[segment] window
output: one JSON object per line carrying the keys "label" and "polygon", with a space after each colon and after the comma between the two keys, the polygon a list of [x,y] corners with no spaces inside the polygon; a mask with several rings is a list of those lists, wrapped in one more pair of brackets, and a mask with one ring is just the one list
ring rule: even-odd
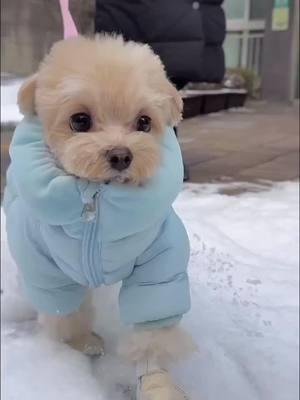
{"label": "window", "polygon": [[246,0],[225,0],[224,5],[227,20],[228,19],[240,19],[244,18]]}
{"label": "window", "polygon": [[[258,20],[265,19],[267,14],[268,6],[268,0],[224,0],[224,8],[226,15],[226,19],[243,19]],[[249,19],[248,17],[249,14]]]}
{"label": "window", "polygon": [[241,58],[242,42],[242,38],[241,34],[237,33],[229,34],[231,33],[227,34],[226,39],[224,45],[224,49],[226,57],[226,67],[229,68],[233,68],[240,67],[241,65]]}
{"label": "window", "polygon": [[251,0],[250,3],[250,18],[251,20],[264,19],[266,18],[268,7],[268,1],[266,0]]}
{"label": "window", "polygon": [[255,71],[259,76],[261,71],[263,41],[265,26],[265,22],[268,10],[269,0],[225,0],[223,6],[225,10],[227,21],[227,35],[224,46],[226,62],[226,68],[237,67],[247,68]]}

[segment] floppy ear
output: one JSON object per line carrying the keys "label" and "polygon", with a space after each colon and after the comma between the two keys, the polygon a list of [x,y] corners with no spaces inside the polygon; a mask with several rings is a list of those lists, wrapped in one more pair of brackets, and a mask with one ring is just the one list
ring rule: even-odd
{"label": "floppy ear", "polygon": [[166,108],[167,116],[167,121],[170,125],[171,126],[176,126],[182,120],[183,102],[181,96],[179,92],[171,82],[166,78],[165,78],[161,84],[161,88],[162,92],[166,95],[166,100],[167,104]]}
{"label": "floppy ear", "polygon": [[18,92],[17,100],[20,111],[23,115],[33,115],[35,112],[35,98],[36,86],[37,74],[34,74],[24,81],[20,88]]}

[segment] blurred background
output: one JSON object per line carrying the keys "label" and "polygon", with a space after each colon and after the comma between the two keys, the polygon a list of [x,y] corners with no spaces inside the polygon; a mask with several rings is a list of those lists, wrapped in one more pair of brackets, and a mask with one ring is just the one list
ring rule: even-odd
{"label": "blurred background", "polygon": [[[149,43],[162,58],[170,78],[182,92],[185,105],[183,123],[179,126],[178,134],[186,166],[186,179],[195,182],[208,182],[218,180],[284,180],[298,178],[299,171],[299,2],[295,0],[176,0],[170,1],[150,0],[88,0],[82,1],[70,0],[70,9],[80,33],[90,35],[96,32],[120,32],[127,38]],[[63,38],[62,23],[58,1],[48,0],[29,0],[22,2],[15,0],[1,0],[1,101],[1,132],[2,177],[10,160],[7,151],[15,124],[21,117],[15,104],[17,91],[22,79],[35,71],[44,56],[54,42]]]}

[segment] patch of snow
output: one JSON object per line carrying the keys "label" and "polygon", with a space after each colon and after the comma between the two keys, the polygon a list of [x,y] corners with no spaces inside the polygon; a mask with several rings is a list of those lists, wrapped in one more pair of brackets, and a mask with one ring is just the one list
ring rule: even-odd
{"label": "patch of snow", "polygon": [[250,108],[242,106],[243,107],[234,107],[227,110],[230,113],[237,113],[250,114],[255,112],[256,111],[252,108]]}
{"label": "patch of snow", "polygon": [[183,137],[179,137],[178,140],[179,143],[182,144],[190,143],[195,141],[195,139],[193,138]]}
{"label": "patch of snow", "polygon": [[17,103],[17,94],[21,84],[23,80],[15,80],[8,82],[8,84],[1,84],[1,124],[6,123],[16,123],[22,120],[23,117],[19,110]]}
{"label": "patch of snow", "polygon": [[206,115],[206,117],[212,118],[211,117],[215,118],[219,118],[224,116],[224,114],[225,116],[227,111],[220,111],[216,112],[212,112]]}
{"label": "patch of snow", "polygon": [[183,97],[191,97],[199,95],[209,95],[230,94],[247,94],[247,90],[243,88],[221,88],[219,89],[182,89],[181,93]]}
{"label": "patch of snow", "polygon": [[[299,190],[298,183],[287,182],[264,188],[262,192],[252,191],[233,196],[222,194],[223,189],[234,187],[234,183],[203,185],[186,185],[175,204],[175,208],[185,223],[191,242],[190,276],[193,309],[183,320],[183,325],[193,336],[200,349],[190,360],[172,369],[177,380],[191,396],[191,400],[241,400],[297,400],[299,383],[299,328]],[[94,302],[97,309],[95,331],[103,336],[106,342],[106,355],[98,360],[90,360],[63,345],[48,340],[39,332],[30,312],[20,319],[20,294],[15,294],[18,290],[15,270],[7,247],[5,235],[2,230],[2,306],[7,309],[2,320],[2,395],[4,400],[53,400],[57,398],[97,400],[133,400],[134,374],[132,368],[119,360],[116,354],[116,344],[124,329],[119,322],[117,302],[118,286],[101,288],[95,291]],[[24,303],[23,307],[27,312],[31,309]],[[15,296],[19,299],[15,304]]]}

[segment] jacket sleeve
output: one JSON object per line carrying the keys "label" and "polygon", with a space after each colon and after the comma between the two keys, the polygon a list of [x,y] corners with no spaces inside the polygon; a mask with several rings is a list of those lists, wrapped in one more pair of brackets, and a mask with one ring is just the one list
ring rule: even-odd
{"label": "jacket sleeve", "polygon": [[133,272],[130,277],[124,280],[120,292],[119,299],[121,318],[126,324],[133,325],[138,328],[149,329],[159,327],[166,327],[175,324],[181,319],[183,314],[189,311],[190,307],[190,297],[189,282],[187,272],[187,268],[189,257],[189,241],[186,232],[182,223],[173,210],[171,214],[165,223],[159,236],[150,247],[138,258]]}
{"label": "jacket sleeve", "polygon": [[33,210],[37,218],[50,225],[61,225],[73,223],[80,220],[83,208],[83,202],[81,198],[80,185],[84,187],[88,185],[88,183],[66,174],[62,169],[58,168],[53,157],[43,139],[43,134],[42,127],[37,118],[25,119],[17,126],[10,148],[10,152],[11,164],[10,171],[13,178],[13,183],[18,194],[29,208]]}

